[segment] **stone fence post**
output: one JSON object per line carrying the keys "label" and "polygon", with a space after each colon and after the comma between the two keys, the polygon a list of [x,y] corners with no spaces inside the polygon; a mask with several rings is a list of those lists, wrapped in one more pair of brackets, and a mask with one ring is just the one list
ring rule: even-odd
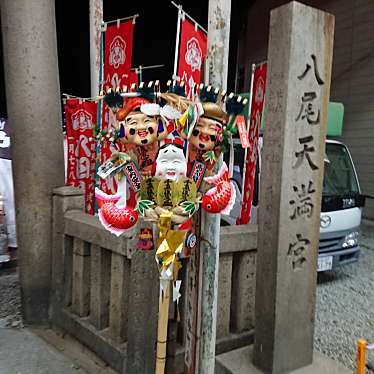
{"label": "stone fence post", "polygon": [[52,234],[51,263],[52,263],[51,276],[50,316],[53,319],[58,318],[58,313],[63,305],[65,297],[65,289],[64,270],[65,266],[64,262],[66,257],[65,254],[66,239],[64,235],[64,214],[69,210],[84,210],[84,191],[80,189],[72,187],[60,187],[53,190],[53,204],[52,227]]}

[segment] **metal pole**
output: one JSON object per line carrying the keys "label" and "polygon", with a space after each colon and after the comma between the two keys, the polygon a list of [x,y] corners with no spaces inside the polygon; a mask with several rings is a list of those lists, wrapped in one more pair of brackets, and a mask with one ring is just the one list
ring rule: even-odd
{"label": "metal pole", "polygon": [[[102,27],[100,25],[99,46],[99,91],[101,92],[103,89],[104,63],[104,31],[102,31]],[[101,161],[100,158],[100,148],[101,146],[99,141],[96,141],[96,147],[95,152],[96,152],[95,175],[95,187],[99,187],[100,183],[100,179],[97,173]],[[96,133],[99,134],[101,130],[102,126],[102,116],[103,104],[102,100],[99,99],[97,109],[97,116]],[[95,213],[97,213],[98,209],[97,203],[95,198]]]}
{"label": "metal pole", "polygon": [[180,22],[182,15],[182,7],[180,4],[178,7],[178,8],[177,31],[176,36],[175,55],[174,62],[173,79],[176,79],[177,75],[178,59],[179,55],[179,51],[180,31]]}
{"label": "metal pole", "polygon": [[357,344],[357,357],[356,362],[357,360],[356,374],[365,374],[366,370],[366,353],[367,343],[365,339],[358,339]]}
{"label": "metal pole", "polygon": [[[154,65],[144,66],[140,65],[139,67],[135,68],[131,68],[132,71],[136,71],[135,72],[139,77],[139,84],[143,81],[142,78],[142,71],[145,70],[157,68],[160,68],[166,66],[163,64],[157,64],[159,65]],[[127,96],[128,94],[124,95],[121,96]]]}
{"label": "metal pole", "polygon": [[[189,14],[182,10],[183,16],[188,18],[189,19],[203,31],[207,34],[208,32],[204,27],[199,24],[196,20],[189,15]],[[173,5],[178,8],[181,7],[181,9],[182,9],[181,5],[176,4],[174,1],[171,1],[172,5]]]}
{"label": "metal pole", "polygon": [[[220,219],[220,214],[209,214],[202,212],[202,231],[200,248],[202,259],[201,293],[200,336],[199,353],[198,357],[199,361],[198,368],[200,373],[207,374],[213,374],[215,365],[215,354],[217,311],[218,283],[219,249]],[[230,23],[231,4],[231,0],[209,0],[208,21],[208,40],[207,57],[209,69],[204,81],[226,90],[227,84],[229,45]],[[218,168],[223,161],[219,161],[217,164]]]}
{"label": "metal pole", "polygon": [[135,23],[136,18],[139,17],[139,14],[135,14],[135,15],[122,18],[116,19],[109,21],[105,22],[106,25],[117,23],[119,23],[126,20],[131,19],[135,20],[134,21],[133,23]]}
{"label": "metal pole", "polygon": [[91,77],[91,96],[93,97],[99,95],[100,73],[100,42],[101,26],[103,19],[103,0],[90,0],[89,7],[89,13],[90,35],[90,55]]}
{"label": "metal pole", "polygon": [[139,83],[142,83],[143,79],[142,78],[142,66],[139,66],[139,68],[137,72],[139,76]]}

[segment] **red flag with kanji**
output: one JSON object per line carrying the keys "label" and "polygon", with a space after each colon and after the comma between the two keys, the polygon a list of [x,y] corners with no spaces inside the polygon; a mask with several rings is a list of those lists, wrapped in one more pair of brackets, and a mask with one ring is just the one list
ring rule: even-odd
{"label": "red flag with kanji", "polygon": [[179,62],[178,75],[181,81],[185,82],[187,94],[187,97],[191,98],[192,93],[191,91],[195,83],[196,84],[200,84],[201,75],[203,67],[203,62],[207,53],[207,36],[205,32],[200,29],[193,23],[186,19],[181,21],[181,32],[179,52]]}
{"label": "red flag with kanji", "polygon": [[244,161],[246,165],[246,172],[244,182],[243,201],[240,224],[246,224],[250,222],[250,215],[252,206],[254,183],[256,170],[256,166],[258,154],[258,142],[263,112],[265,93],[267,65],[268,64],[264,63],[257,66],[254,73],[252,97],[252,104],[250,116],[249,141],[250,143],[247,154],[247,158]]}
{"label": "red flag with kanji", "polygon": [[81,186],[85,191],[85,202],[86,212],[90,214],[94,214],[94,192],[95,170],[95,151],[96,143],[94,135],[94,129],[96,128],[97,116],[97,103],[93,102],[82,101],[79,99],[67,99],[65,106],[67,141],[67,166],[66,185]]}
{"label": "red flag with kanji", "polygon": [[[129,86],[133,83],[137,83],[137,75],[131,71],[134,23],[132,19],[116,24],[108,25],[105,34],[104,65],[104,83],[103,88],[105,92],[110,88],[114,90],[118,87],[122,89],[125,85]],[[107,132],[114,128],[113,119],[108,107],[103,102],[102,121],[101,130],[106,133],[107,137],[100,143],[100,163],[105,162],[111,155],[110,145],[111,145],[110,139],[111,135]],[[109,186],[106,180],[100,180],[100,188],[107,193],[115,193],[115,185]]]}

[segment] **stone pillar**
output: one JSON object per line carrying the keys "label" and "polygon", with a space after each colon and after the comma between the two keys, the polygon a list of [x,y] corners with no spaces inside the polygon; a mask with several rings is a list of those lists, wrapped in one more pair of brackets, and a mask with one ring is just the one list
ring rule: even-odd
{"label": "stone pillar", "polygon": [[[157,331],[158,313],[159,287],[159,275],[155,261],[154,252],[135,250],[131,256],[131,264],[130,273],[131,287],[129,291],[128,302],[128,321],[130,322],[127,327],[127,354],[122,373],[125,374],[129,373],[150,374],[155,372],[156,362]],[[137,234],[127,241],[127,248],[130,249],[136,248],[137,238]],[[143,220],[142,224],[144,228],[145,223]]]}
{"label": "stone pillar", "polygon": [[267,373],[286,373],[312,363],[317,265],[321,195],[324,165],[327,115],[330,87],[334,25],[334,16],[294,1],[271,11],[265,115],[265,127],[261,177],[256,292],[254,364]]}
{"label": "stone pillar", "polygon": [[[202,265],[200,268],[202,281],[201,294],[200,323],[200,344],[198,360],[199,364],[199,372],[206,374],[213,374],[215,363],[215,347],[216,337],[217,315],[218,283],[219,251],[220,227],[220,215],[202,212],[201,217],[201,237],[200,250],[202,258]],[[205,77],[205,81],[215,87],[226,89],[227,85],[230,28],[231,0],[209,0],[208,18],[207,69],[208,74]],[[220,166],[222,161],[219,161],[217,166]]]}
{"label": "stone pillar", "polygon": [[4,54],[5,81],[9,119],[12,127],[13,142],[12,140],[17,229],[20,266],[20,277],[24,318],[27,323],[46,323],[48,318],[49,295],[51,271],[51,261],[52,189],[64,184],[63,142],[61,117],[54,0],[0,0]]}
{"label": "stone pillar", "polygon": [[90,34],[90,63],[91,69],[90,73],[91,81],[91,96],[93,97],[99,95],[100,71],[100,45],[101,25],[103,21],[103,0],[90,0],[89,4],[89,8]]}

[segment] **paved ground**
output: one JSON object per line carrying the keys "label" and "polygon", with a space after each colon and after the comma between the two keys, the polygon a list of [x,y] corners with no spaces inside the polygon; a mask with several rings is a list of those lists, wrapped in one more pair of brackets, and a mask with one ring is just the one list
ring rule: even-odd
{"label": "paved ground", "polygon": [[77,364],[32,332],[26,328],[17,329],[11,328],[2,328],[0,331],[0,374],[82,374],[86,373]]}
{"label": "paved ground", "polygon": [[88,373],[95,374],[116,374],[106,364],[72,338],[64,336],[49,329],[33,329],[25,328],[22,321],[19,282],[15,269],[1,269],[0,274],[0,374],[84,374]]}
{"label": "paved ground", "polygon": [[53,373],[60,374],[84,374],[85,372],[72,360],[68,358],[60,351],[56,349],[28,329],[24,327],[21,317],[21,309],[19,283],[17,274],[14,269],[10,270],[4,269],[0,271],[0,374],[49,374]]}
{"label": "paved ground", "polygon": [[[362,336],[370,343],[374,343],[374,226],[363,226],[363,233],[361,241],[361,255],[358,263],[345,266],[335,271],[319,274],[319,280],[317,290],[315,345],[316,349],[351,369],[355,368],[356,348],[356,340]],[[374,362],[374,352],[368,352],[368,359]]]}

